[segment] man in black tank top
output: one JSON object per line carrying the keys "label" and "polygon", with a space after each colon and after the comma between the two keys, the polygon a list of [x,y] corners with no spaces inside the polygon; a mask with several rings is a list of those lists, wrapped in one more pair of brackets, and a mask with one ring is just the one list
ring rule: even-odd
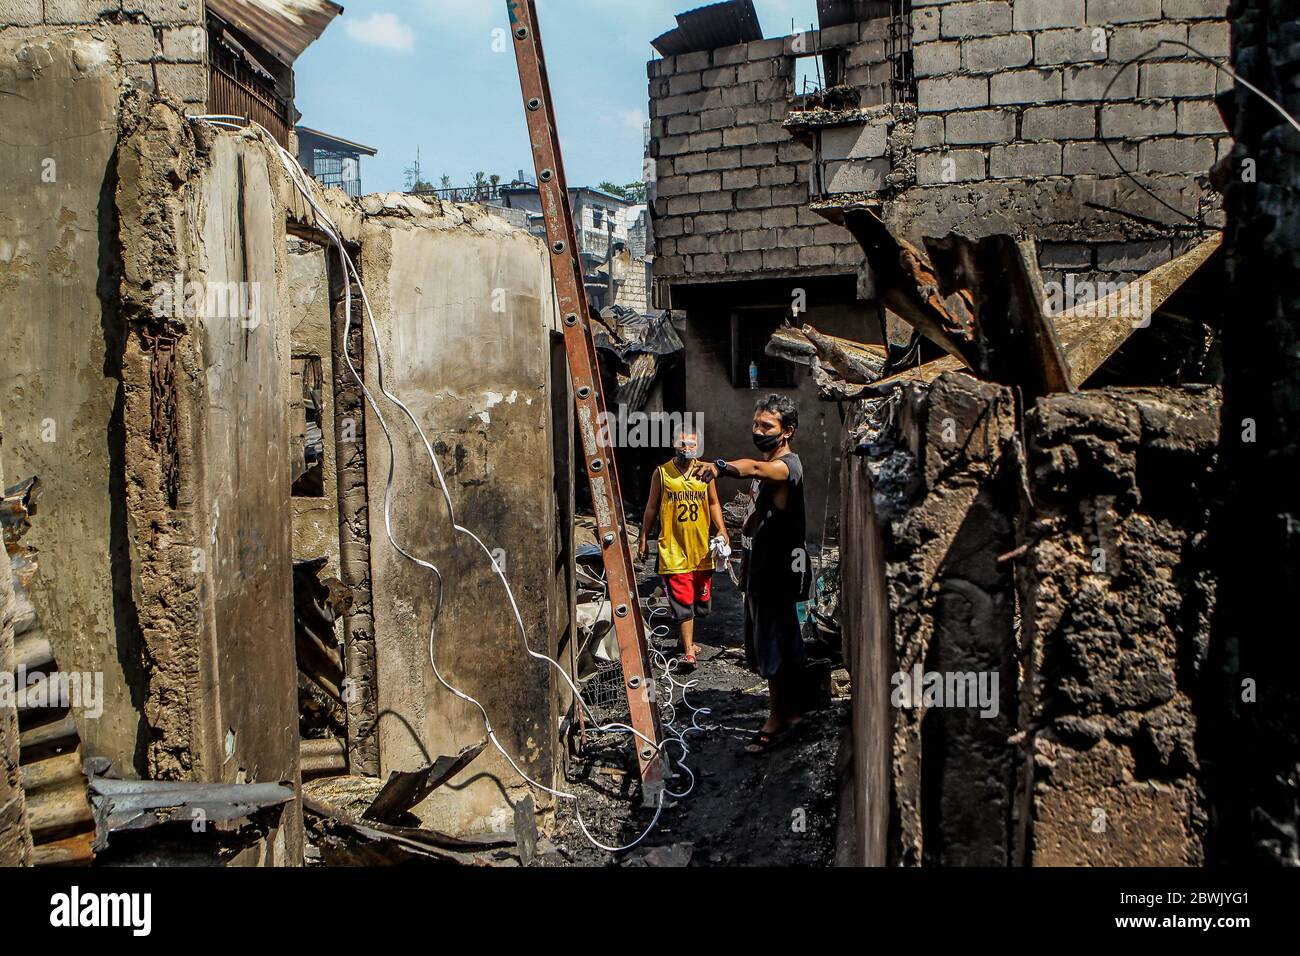
{"label": "man in black tank top", "polygon": [[798,725],[803,718],[800,691],[805,658],[797,605],[806,598],[809,577],[802,463],[790,446],[798,426],[798,411],[792,399],[774,394],[757,403],[753,426],[753,440],[762,458],[721,461],[697,467],[697,475],[708,481],[720,476],[754,479],[752,494],[754,506],[743,531],[750,550],[744,581],[746,650],[751,666],[770,682],[770,716],[747,749],[753,754],[767,751],[782,733]]}

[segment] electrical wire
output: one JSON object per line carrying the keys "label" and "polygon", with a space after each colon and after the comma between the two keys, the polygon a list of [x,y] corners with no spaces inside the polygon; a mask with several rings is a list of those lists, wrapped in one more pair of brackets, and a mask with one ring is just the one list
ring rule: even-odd
{"label": "electrical wire", "polygon": [[[454,506],[440,462],[422,426],[410,408],[388,389],[384,356],[378,328],[362,279],[334,222],[316,199],[314,184],[297,161],[263,127],[241,117],[217,114],[188,118],[223,128],[241,131],[249,128],[265,137],[273,147],[287,175],[313,211],[323,232],[334,246],[345,273],[345,342],[350,338],[352,319],[352,281],[356,282],[374,344],[380,392],[404,414],[416,430],[434,468],[453,531],[474,541],[488,558],[504,588],[526,652],[536,660],[547,662],[561,675],[586,713],[592,713],[580,690],[560,664],[548,656],[532,650],[514,593],[502,568],[491,551],[474,532],[456,522]],[[536,789],[575,803],[575,816],[582,832],[593,845],[607,852],[625,852],[642,842],[656,827],[665,806],[664,795],[679,797],[665,788],[660,792],[653,820],[635,840],[623,846],[609,846],[594,838],[583,821],[577,795],[547,786],[526,774],[499,740],[484,704],[446,680],[437,666],[436,633],[444,597],[444,579],[438,567],[418,557],[399,543],[393,530],[392,509],[396,463],[396,444],[379,404],[345,348],[344,361],[379,423],[388,445],[389,464],[384,493],[384,522],[387,539],[399,555],[433,575],[438,585],[429,639],[429,659],[436,679],[450,694],[478,709],[490,742],[523,780]],[[679,735],[657,744],[627,724],[613,723],[596,727],[599,732],[626,732],[640,739],[662,756],[667,742],[672,741],[683,747],[683,760],[689,749]],[[691,776],[693,790],[694,777],[682,761],[673,761]]]}

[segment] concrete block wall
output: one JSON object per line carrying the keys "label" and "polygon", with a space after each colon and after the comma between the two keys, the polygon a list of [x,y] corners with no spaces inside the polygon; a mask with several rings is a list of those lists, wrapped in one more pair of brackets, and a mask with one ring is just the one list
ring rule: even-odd
{"label": "concrete block wall", "polygon": [[[1208,173],[1232,147],[1214,98],[1232,86],[1231,78],[1178,45],[1155,46],[1164,40],[1186,43],[1226,63],[1230,43],[1225,0],[914,0],[913,21],[918,117],[914,141],[917,185],[889,210],[893,225],[911,234],[1026,232],[1042,240],[1042,265],[1046,281],[1063,281],[1068,272],[1088,280],[1132,278],[1186,250],[1199,232],[1224,226],[1221,203],[1208,182]],[[1158,202],[1129,181],[1121,170],[1132,172],[1158,196]]]}
{"label": "concrete block wall", "polygon": [[852,273],[862,258],[847,232],[808,210],[811,149],[792,140],[782,124],[795,102],[793,90],[797,56],[832,50],[844,50],[845,82],[861,91],[863,105],[881,104],[887,97],[890,68],[886,58],[887,20],[877,20],[782,38],[776,38],[652,61],[649,65],[656,249],[655,279],[676,284],[730,278]]}
{"label": "concrete block wall", "polygon": [[0,0],[0,38],[37,35],[91,27],[116,45],[131,86],[144,92],[162,91],[202,113],[208,98],[207,32],[204,0]]}

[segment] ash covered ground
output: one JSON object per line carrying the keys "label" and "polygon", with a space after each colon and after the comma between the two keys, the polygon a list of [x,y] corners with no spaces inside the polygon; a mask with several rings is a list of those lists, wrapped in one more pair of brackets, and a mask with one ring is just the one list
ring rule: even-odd
{"label": "ash covered ground", "polygon": [[[694,792],[665,809],[655,830],[633,850],[613,855],[594,848],[580,832],[571,802],[562,800],[554,842],[561,852],[550,861],[582,866],[828,866],[833,862],[836,818],[836,759],[847,718],[847,700],[833,700],[829,708],[809,714],[799,732],[764,755],[749,755],[743,748],[767,717],[767,683],[744,666],[742,597],[729,579],[716,577],[713,614],[696,623],[701,662],[691,678],[700,682],[688,692],[691,704],[712,711],[697,718],[707,732],[686,735],[692,749],[686,762],[696,777]],[[572,761],[569,784],[579,793],[582,817],[594,837],[609,846],[629,844],[653,818],[653,809],[641,808],[635,773],[628,773],[630,755],[625,736],[609,738],[606,746],[593,746]],[[675,634],[651,643],[671,658],[679,653]],[[649,574],[641,579],[641,595],[651,597],[659,580]],[[690,727],[690,712],[678,706],[677,727]],[[670,787],[680,792],[688,786],[685,774]]]}

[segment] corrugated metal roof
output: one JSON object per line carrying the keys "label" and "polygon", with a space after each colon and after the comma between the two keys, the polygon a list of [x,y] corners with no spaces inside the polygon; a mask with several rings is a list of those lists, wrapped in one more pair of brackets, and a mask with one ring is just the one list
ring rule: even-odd
{"label": "corrugated metal roof", "polygon": [[891,3],[887,0],[817,0],[818,15],[820,27],[824,29],[848,23],[865,21],[889,15],[891,11]]}
{"label": "corrugated metal roof", "polygon": [[292,65],[305,49],[320,36],[333,20],[343,12],[343,7],[329,0],[206,0],[207,6],[211,11],[254,39],[287,65]]}
{"label": "corrugated metal roof", "polygon": [[677,27],[652,41],[652,45],[665,57],[720,48],[763,39],[763,35],[753,0],[726,0],[721,2],[691,10],[677,15]]}

